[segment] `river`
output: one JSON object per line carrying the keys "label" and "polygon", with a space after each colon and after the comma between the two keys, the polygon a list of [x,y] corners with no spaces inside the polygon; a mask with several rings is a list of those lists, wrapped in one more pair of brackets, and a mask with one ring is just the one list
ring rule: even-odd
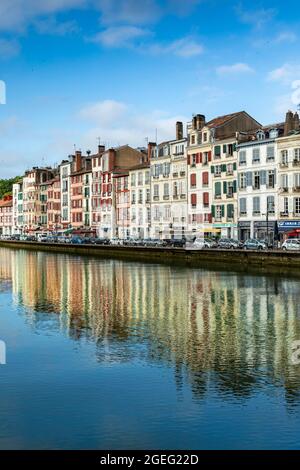
{"label": "river", "polygon": [[296,279],[152,264],[148,264],[0,248],[0,339],[6,343],[6,365],[0,365],[0,449],[274,449],[300,449],[300,366],[292,361],[293,342],[300,339],[300,280]]}

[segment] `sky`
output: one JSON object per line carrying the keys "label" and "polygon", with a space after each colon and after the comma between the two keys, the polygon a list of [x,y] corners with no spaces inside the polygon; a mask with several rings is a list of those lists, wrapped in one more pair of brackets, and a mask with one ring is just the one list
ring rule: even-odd
{"label": "sky", "polygon": [[135,146],[145,146],[147,141],[171,139],[175,137],[175,124],[178,119],[188,123],[195,113],[205,114],[208,119],[228,113],[245,110],[263,125],[282,121],[288,109],[296,110],[300,99],[300,6],[299,0],[251,0],[83,0],[0,0],[0,179],[22,174],[33,165],[39,166],[57,164],[76,149],[96,151],[98,143],[114,146],[128,144]]}

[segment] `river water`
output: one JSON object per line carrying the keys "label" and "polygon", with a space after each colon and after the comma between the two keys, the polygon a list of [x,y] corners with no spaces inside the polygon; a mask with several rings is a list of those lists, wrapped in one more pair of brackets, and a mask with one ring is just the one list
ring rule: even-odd
{"label": "river water", "polygon": [[0,339],[6,343],[6,365],[0,365],[0,449],[258,449],[300,448],[300,366],[292,362],[294,341],[300,340],[300,280],[161,265],[126,262],[1,248],[0,253]]}

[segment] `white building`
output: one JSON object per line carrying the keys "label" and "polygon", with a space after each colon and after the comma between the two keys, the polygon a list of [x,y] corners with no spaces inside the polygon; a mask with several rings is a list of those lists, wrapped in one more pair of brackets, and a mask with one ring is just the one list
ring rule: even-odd
{"label": "white building", "polygon": [[130,237],[136,239],[147,239],[150,237],[151,215],[151,191],[150,186],[151,182],[150,173],[150,163],[146,162],[130,169],[129,173],[130,221]]}
{"label": "white building", "polygon": [[13,234],[22,234],[23,232],[24,223],[23,214],[23,180],[21,180],[17,183],[13,184],[12,192],[13,194]]}
{"label": "white building", "polygon": [[247,136],[249,140],[238,145],[238,217],[239,239],[244,241],[250,238],[255,238],[263,240],[267,240],[271,245],[277,238],[278,193],[278,166],[276,146],[276,139],[284,133],[284,124],[280,123],[265,127],[259,130],[255,134]]}
{"label": "white building", "polygon": [[71,159],[67,160],[63,160],[61,163],[60,168],[61,196],[61,223],[62,227],[66,229],[71,226],[71,192],[70,188],[71,186],[71,182],[70,177],[72,169],[72,160]]}

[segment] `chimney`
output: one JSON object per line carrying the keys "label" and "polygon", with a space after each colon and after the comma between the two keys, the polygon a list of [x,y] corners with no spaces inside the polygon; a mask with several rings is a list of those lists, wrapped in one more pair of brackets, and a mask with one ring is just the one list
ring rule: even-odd
{"label": "chimney", "polygon": [[115,167],[116,154],[115,150],[111,148],[111,149],[108,150],[108,165],[109,171],[112,171]]}
{"label": "chimney", "polygon": [[284,130],[284,135],[288,135],[293,129],[294,131],[294,118],[293,113],[292,111],[288,111],[286,115],[285,125]]}
{"label": "chimney", "polygon": [[98,154],[100,155],[104,153],[105,151],[105,145],[98,145]]}
{"label": "chimney", "polygon": [[197,114],[196,119],[196,126],[197,130],[201,130],[204,127],[205,123],[205,116],[200,114]]}
{"label": "chimney", "polygon": [[195,130],[196,130],[197,126],[197,118],[195,115],[192,120],[192,129]]}
{"label": "chimney", "polygon": [[150,161],[152,157],[152,153],[154,148],[155,148],[156,144],[152,142],[149,142],[148,145],[147,161],[147,162],[151,162]]}
{"label": "chimney", "polygon": [[79,171],[81,170],[82,160],[82,155],[81,151],[76,151],[75,154],[75,172]]}
{"label": "chimney", "polygon": [[176,140],[182,140],[183,138],[183,123],[178,121],[176,124]]}
{"label": "chimney", "polygon": [[294,116],[294,129],[298,131],[300,130],[300,127],[299,114],[296,112]]}

